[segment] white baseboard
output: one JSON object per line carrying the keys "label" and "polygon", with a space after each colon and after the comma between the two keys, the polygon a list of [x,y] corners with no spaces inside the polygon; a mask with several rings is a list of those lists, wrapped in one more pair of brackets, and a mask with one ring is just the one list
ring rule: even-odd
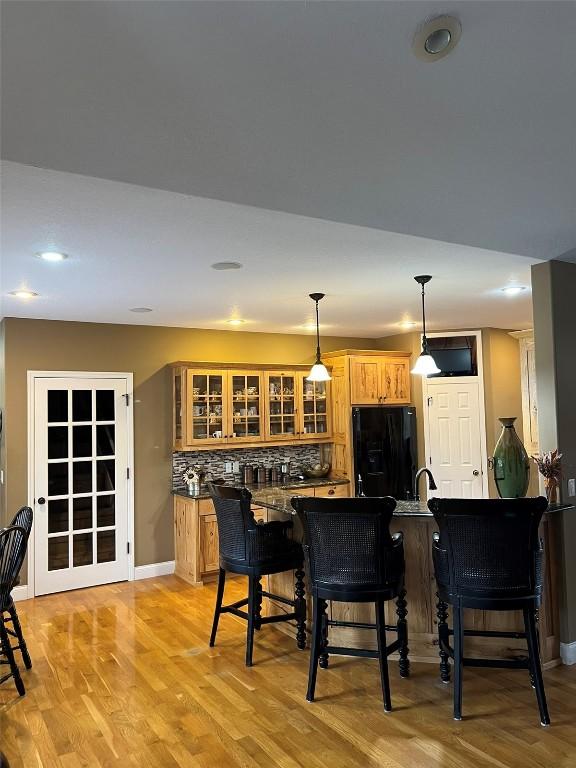
{"label": "white baseboard", "polygon": [[560,643],[560,653],[561,659],[563,664],[567,665],[571,665],[576,664],[576,642],[572,642],[570,643]]}
{"label": "white baseboard", "polygon": [[138,580],[174,574],[175,570],[175,561],[167,561],[165,562],[155,563],[147,565],[134,567],[134,576],[135,580]]}
{"label": "white baseboard", "polygon": [[29,596],[28,585],[19,585],[14,588],[11,593],[14,602],[26,600],[30,597]]}

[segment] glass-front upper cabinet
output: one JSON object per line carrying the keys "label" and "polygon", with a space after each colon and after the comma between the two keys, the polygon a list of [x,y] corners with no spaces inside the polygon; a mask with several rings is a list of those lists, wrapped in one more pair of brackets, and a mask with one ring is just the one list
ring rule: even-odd
{"label": "glass-front upper cabinet", "polygon": [[232,424],[227,433],[230,442],[249,442],[262,440],[264,435],[262,376],[258,371],[232,371],[230,375],[229,395],[231,399],[230,411],[232,415]]}
{"label": "glass-front upper cabinet", "polygon": [[307,373],[302,373],[300,377],[301,407],[300,419],[301,437],[327,437],[331,430],[329,407],[329,382],[311,382],[306,379]]}
{"label": "glass-front upper cabinet", "polygon": [[297,374],[293,372],[266,372],[264,376],[266,419],[266,438],[272,441],[293,440],[298,438],[297,409]]}
{"label": "glass-front upper cabinet", "polygon": [[186,373],[187,445],[192,445],[200,443],[209,443],[216,444],[225,442],[229,433],[227,405],[228,405],[228,379],[227,372],[215,370],[187,369]]}

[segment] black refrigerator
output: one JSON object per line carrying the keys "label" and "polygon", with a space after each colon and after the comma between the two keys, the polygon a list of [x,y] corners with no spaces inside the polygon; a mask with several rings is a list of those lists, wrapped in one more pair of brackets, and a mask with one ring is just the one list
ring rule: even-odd
{"label": "black refrigerator", "polygon": [[413,495],[414,478],[417,467],[416,422],[414,407],[377,406],[373,407],[352,408],[355,478],[361,477],[364,495],[369,496],[392,496],[399,500],[411,499]]}

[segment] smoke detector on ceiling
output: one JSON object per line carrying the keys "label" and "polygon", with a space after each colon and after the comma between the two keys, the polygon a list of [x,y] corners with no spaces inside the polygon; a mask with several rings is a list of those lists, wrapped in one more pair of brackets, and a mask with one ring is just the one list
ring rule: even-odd
{"label": "smoke detector on ceiling", "polygon": [[442,15],[427,20],[419,26],[414,37],[412,48],[413,52],[420,60],[429,62],[436,61],[445,57],[455,48],[461,36],[461,25],[459,20],[453,16]]}

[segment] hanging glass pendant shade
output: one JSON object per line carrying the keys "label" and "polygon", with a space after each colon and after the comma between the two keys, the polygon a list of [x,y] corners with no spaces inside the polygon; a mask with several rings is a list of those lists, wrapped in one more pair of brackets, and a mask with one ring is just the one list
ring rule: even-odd
{"label": "hanging glass pendant shade", "polygon": [[427,376],[441,372],[432,356],[429,352],[426,334],[425,301],[425,293],[424,286],[433,278],[429,275],[421,275],[413,277],[421,286],[422,312],[423,323],[422,351],[411,371],[415,375]]}
{"label": "hanging glass pendant shade", "polygon": [[322,293],[313,293],[308,296],[315,302],[316,316],[316,330],[317,340],[316,359],[314,364],[311,369],[310,373],[306,380],[313,382],[323,382],[331,380],[331,376],[321,360],[319,333],[319,315],[318,302],[326,295]]}

